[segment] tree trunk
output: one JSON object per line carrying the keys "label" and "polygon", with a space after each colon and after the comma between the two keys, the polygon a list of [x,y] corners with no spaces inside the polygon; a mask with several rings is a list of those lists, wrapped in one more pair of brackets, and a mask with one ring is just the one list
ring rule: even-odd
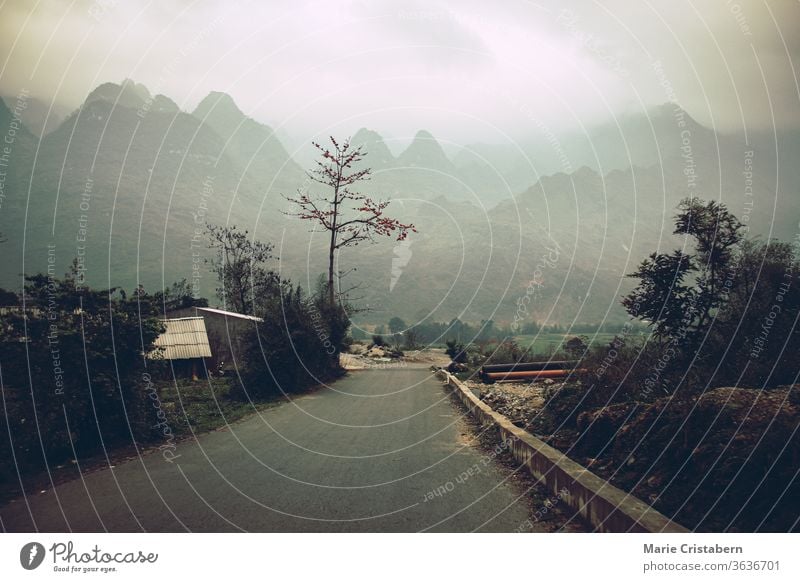
{"label": "tree trunk", "polygon": [[333,189],[333,214],[331,222],[331,234],[329,250],[328,287],[328,301],[330,306],[333,306],[335,302],[334,283],[334,269],[338,220],[339,192],[341,177],[341,164],[337,164],[338,173],[336,182]]}
{"label": "tree trunk", "polygon": [[328,300],[330,305],[334,305],[334,270],[335,248],[335,231],[332,229],[329,250],[328,286]]}

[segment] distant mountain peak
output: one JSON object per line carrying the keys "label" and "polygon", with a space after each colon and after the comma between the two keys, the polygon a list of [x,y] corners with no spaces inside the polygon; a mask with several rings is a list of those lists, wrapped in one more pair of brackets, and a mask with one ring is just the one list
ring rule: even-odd
{"label": "distant mountain peak", "polygon": [[435,137],[429,132],[425,130],[419,130],[415,135],[412,142],[404,152],[399,156],[398,161],[404,165],[425,167],[447,171],[453,170],[454,166]]}
{"label": "distant mountain peak", "polygon": [[700,127],[700,124],[679,104],[675,102],[665,102],[649,110],[648,115],[652,118],[666,120],[672,123],[677,123],[678,119],[682,121],[688,126],[695,127]]}
{"label": "distant mountain peak", "polygon": [[351,138],[351,143],[355,144],[359,144],[364,143],[368,141],[383,141],[382,136],[377,132],[373,130],[366,128],[361,127]]}
{"label": "distant mountain peak", "polygon": [[592,168],[586,165],[581,165],[572,175],[583,177],[598,177],[599,173]]}
{"label": "distant mountain peak", "polygon": [[237,123],[246,116],[241,110],[231,96],[224,92],[212,91],[198,104],[193,113],[194,116],[200,119],[205,119],[212,116],[218,119]]}
{"label": "distant mountain peak", "polygon": [[163,94],[159,94],[154,97],[153,101],[152,110],[160,112],[169,113],[178,113],[180,110],[177,104],[171,99]]}
{"label": "distant mountain peak", "polygon": [[85,101],[85,105],[96,101],[103,101],[123,107],[138,108],[147,102],[151,97],[149,90],[143,84],[138,84],[129,79],[124,79],[120,84],[109,82],[101,84],[90,93]]}
{"label": "distant mountain peak", "polygon": [[426,130],[422,129],[417,131],[415,135],[414,140],[431,140],[435,142],[437,141],[432,134]]}
{"label": "distant mountain peak", "polygon": [[366,165],[376,168],[386,167],[394,163],[394,157],[380,134],[372,130],[365,128],[360,128],[352,137],[350,142],[353,146],[362,147],[364,152],[367,154]]}

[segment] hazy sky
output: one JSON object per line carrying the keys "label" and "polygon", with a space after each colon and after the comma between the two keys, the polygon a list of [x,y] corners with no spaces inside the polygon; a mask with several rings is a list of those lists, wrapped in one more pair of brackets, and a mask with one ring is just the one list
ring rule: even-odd
{"label": "hazy sky", "polygon": [[212,89],[230,93],[246,113],[301,140],[316,132],[351,131],[363,125],[400,139],[423,127],[446,140],[503,142],[506,135],[518,138],[544,125],[555,130],[598,123],[619,114],[675,99],[701,122],[727,130],[742,127],[800,126],[798,83],[794,68],[800,61],[800,3],[791,1],[621,1],[531,2],[515,0],[405,1],[371,0],[302,2],[297,0],[234,1],[7,0],[0,5],[0,91],[7,96],[25,87],[34,96],[75,108],[97,84],[129,78],[144,84],[154,93],[165,93],[189,111]]}

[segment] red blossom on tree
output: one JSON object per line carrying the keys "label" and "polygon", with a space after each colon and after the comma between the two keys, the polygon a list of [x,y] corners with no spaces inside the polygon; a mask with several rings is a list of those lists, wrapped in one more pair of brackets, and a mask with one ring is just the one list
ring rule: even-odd
{"label": "red blossom on tree", "polygon": [[406,224],[383,214],[390,202],[377,200],[350,188],[355,184],[370,179],[371,168],[355,169],[364,159],[366,155],[361,146],[352,148],[349,139],[341,143],[331,136],[331,149],[314,142],[312,144],[321,152],[316,168],[307,173],[308,180],[331,189],[327,196],[312,195],[300,188],[297,197],[285,197],[298,208],[290,215],[315,222],[330,233],[328,264],[328,295],[330,303],[334,303],[334,271],[336,255],[341,248],[357,245],[365,241],[374,242],[376,236],[395,236],[398,241],[404,240],[410,232],[417,232],[413,224]]}

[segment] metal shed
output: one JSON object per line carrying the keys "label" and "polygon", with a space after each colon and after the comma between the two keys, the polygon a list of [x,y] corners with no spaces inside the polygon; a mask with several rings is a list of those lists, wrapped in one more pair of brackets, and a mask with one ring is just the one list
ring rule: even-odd
{"label": "metal shed", "polygon": [[263,322],[262,318],[210,307],[191,307],[179,310],[171,311],[168,315],[173,318],[186,318],[192,316],[201,316],[205,321],[208,339],[212,354],[210,365],[214,370],[223,365],[226,369],[234,368],[241,359],[244,338],[254,327]]}
{"label": "metal shed", "polygon": [[174,360],[184,360],[188,364],[187,369],[193,378],[197,379],[198,365],[204,358],[210,358],[212,355],[204,319],[203,317],[186,317],[161,320],[166,330],[153,342],[157,349],[152,352],[150,357],[154,359]]}

